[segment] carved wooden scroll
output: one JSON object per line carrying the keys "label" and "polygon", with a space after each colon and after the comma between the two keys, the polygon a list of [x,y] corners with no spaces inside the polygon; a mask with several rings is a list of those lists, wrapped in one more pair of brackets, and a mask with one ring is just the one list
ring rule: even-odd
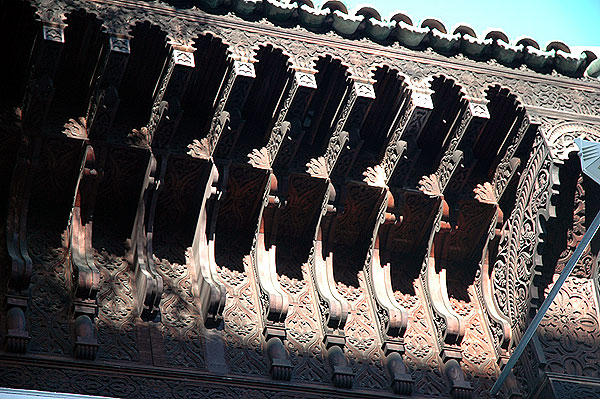
{"label": "carved wooden scroll", "polygon": [[[353,374],[343,353],[343,348],[345,344],[345,337],[343,329],[348,316],[349,306],[347,302],[337,290],[333,273],[333,260],[332,253],[323,241],[325,237],[322,228],[323,217],[329,212],[335,212],[336,196],[336,190],[332,184],[328,182],[329,186],[323,199],[320,218],[316,226],[313,249],[309,258],[310,273],[315,287],[319,303],[325,344],[328,350],[327,357],[332,369],[332,381],[335,386],[349,388],[352,384]],[[314,178],[323,179],[327,182],[341,155],[345,150],[350,156],[350,163],[343,168],[350,167],[356,155],[353,146],[347,144],[351,134],[355,137],[359,132],[371,103],[375,97],[373,86],[369,83],[351,80],[333,124],[333,130],[324,155],[310,161],[307,165],[309,174]]]}
{"label": "carved wooden scroll", "polygon": [[152,243],[156,203],[161,183],[164,179],[168,158],[164,153],[177,129],[178,125],[183,113],[180,102],[186,90],[194,63],[194,57],[191,49],[173,45],[168,59],[163,70],[155,93],[151,116],[145,134],[151,147],[151,152],[141,193],[139,199],[133,230],[131,236],[131,255],[136,276],[136,282],[138,311],[142,318],[147,320],[152,319],[156,316],[161,298],[163,289],[162,277],[157,273],[153,258]]}
{"label": "carved wooden scroll", "polygon": [[[390,265],[382,264],[380,257],[379,240],[379,227],[383,224],[391,224],[396,223],[396,216],[392,213],[394,206],[394,198],[387,188],[387,184],[391,179],[401,158],[410,149],[414,153],[416,149],[416,141],[432,110],[433,106],[430,93],[425,91],[412,89],[410,101],[404,113],[400,116],[392,127],[392,133],[381,162],[373,168],[369,168],[365,173],[365,180],[368,184],[385,187],[384,195],[374,228],[364,269],[368,280],[369,292],[378,322],[378,330],[385,354],[387,367],[392,379],[392,387],[397,394],[410,395],[412,391],[413,382],[403,362],[404,344],[403,336],[408,322],[408,315],[403,307],[397,301],[394,296],[390,272]],[[401,218],[397,223],[403,223]]]}
{"label": "carved wooden scroll", "polygon": [[196,279],[193,291],[206,326],[215,326],[220,324],[226,297],[226,290],[218,278],[215,254],[214,225],[217,213],[216,208],[221,192],[218,187],[219,173],[217,168],[210,160],[207,167],[209,171],[203,192],[201,205],[193,242],[190,263],[194,270]]}
{"label": "carved wooden scroll", "polygon": [[253,63],[233,59],[228,68],[215,102],[215,107],[206,136],[200,140],[194,140],[188,147],[190,156],[206,160],[210,171],[203,190],[202,203],[193,241],[191,261],[195,272],[194,294],[197,298],[198,304],[206,326],[215,327],[221,323],[226,297],[226,291],[217,274],[217,266],[215,258],[215,232],[218,212],[222,197],[228,182],[229,163],[219,161],[218,168],[214,158],[226,157],[231,153],[244,122],[241,113],[256,74]]}
{"label": "carved wooden scroll", "polygon": [[73,276],[74,290],[75,344],[75,355],[80,358],[87,359],[94,359],[99,346],[94,331],[94,321],[97,315],[97,310],[96,296],[98,292],[100,280],[100,274],[95,262],[92,244],[93,216],[94,207],[99,181],[102,175],[102,169],[97,166],[103,164],[103,160],[99,160],[95,150],[90,144],[85,147],[74,198],[68,230],[69,260],[68,264]]}
{"label": "carved wooden scroll", "polygon": [[[284,323],[288,313],[288,295],[282,290],[278,278],[276,264],[276,245],[279,198],[274,195],[278,192],[277,177],[271,172],[270,177],[264,189],[263,201],[255,241],[255,252],[253,266],[261,299],[265,324],[263,332],[267,341],[267,354],[269,358],[271,376],[275,379],[289,380],[291,376],[292,366],[283,344],[286,334]],[[302,122],[313,94],[317,87],[314,73],[295,71],[288,81],[275,114],[267,146],[260,150],[254,150],[249,156],[251,165],[271,171],[284,141],[292,141],[297,146],[303,135]],[[296,152],[292,145],[288,145],[285,157],[289,158]]]}
{"label": "carved wooden scroll", "polygon": [[6,223],[6,247],[9,258],[8,271],[8,289],[6,297],[7,315],[7,334],[5,340],[6,351],[22,353],[26,351],[30,336],[26,326],[25,312],[28,305],[28,293],[32,272],[32,261],[29,255],[26,237],[26,224],[32,180],[39,153],[39,143],[32,144],[30,137],[23,136],[18,151],[14,168],[9,196],[8,213]]}
{"label": "carved wooden scroll", "polygon": [[23,101],[22,112],[23,126],[27,129],[40,129],[44,121],[50,106],[55,91],[53,81],[59,62],[64,43],[64,24],[57,23],[43,22],[41,35],[39,36],[33,51],[33,57],[28,80]]}

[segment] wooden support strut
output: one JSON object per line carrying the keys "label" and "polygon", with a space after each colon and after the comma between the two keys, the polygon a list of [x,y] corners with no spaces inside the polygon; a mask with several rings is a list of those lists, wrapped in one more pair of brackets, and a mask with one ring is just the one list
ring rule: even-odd
{"label": "wooden support strut", "polygon": [[220,200],[227,186],[229,163],[221,159],[215,162],[215,158],[228,156],[232,150],[243,123],[241,112],[256,76],[254,63],[233,59],[226,72],[218,94],[215,100],[215,107],[206,136],[200,140],[194,140],[188,147],[190,156],[208,162],[210,173],[208,174],[202,197],[202,202],[194,236],[190,261],[194,270],[195,280],[193,290],[206,327],[216,327],[221,324],[226,298],[226,290],[218,275],[215,257],[215,232]]}
{"label": "wooden support strut", "polygon": [[200,158],[225,158],[231,153],[244,122],[241,118],[242,110],[256,75],[253,62],[245,62],[238,60],[232,60],[226,72],[214,105],[214,111],[206,137],[200,140],[196,140],[188,146],[193,154]]}
{"label": "wooden support strut", "polygon": [[36,131],[41,129],[49,109],[55,90],[53,82],[54,77],[59,64],[60,58],[64,44],[64,31],[65,25],[60,23],[54,23],[43,21],[41,34],[37,37],[33,52],[33,62],[30,68],[29,75],[22,106],[22,115],[23,125],[26,130],[32,130]]}
{"label": "wooden support strut", "polygon": [[345,345],[344,327],[349,311],[349,306],[346,300],[337,291],[333,274],[333,253],[329,254],[323,259],[323,236],[321,225],[323,217],[329,212],[335,211],[336,191],[333,185],[329,182],[330,176],[341,154],[345,150],[350,131],[358,133],[371,103],[375,97],[374,90],[371,84],[351,79],[350,83],[334,121],[332,133],[324,155],[310,161],[307,165],[308,173],[314,178],[323,179],[328,186],[322,201],[321,212],[316,227],[313,244],[313,248],[309,261],[309,268],[317,296],[321,317],[324,341],[328,351],[327,358],[332,368],[332,383],[338,387],[351,388],[353,374],[342,351]]}
{"label": "wooden support strut", "polygon": [[139,313],[144,320],[152,320],[159,311],[158,307],[162,296],[163,288],[162,278],[156,270],[153,258],[152,242],[155,211],[161,183],[164,179],[168,160],[168,155],[166,151],[172,138],[176,131],[183,112],[180,106],[180,102],[186,90],[194,64],[193,49],[172,45],[169,57],[166,62],[154,95],[154,104],[145,135],[149,141],[150,153],[144,181],[140,195],[133,230],[131,236],[131,257],[136,278],[137,300]]}
{"label": "wooden support strut", "polygon": [[29,254],[26,236],[26,224],[33,176],[37,167],[41,144],[40,141],[24,135],[20,143],[12,176],[9,196],[8,213],[6,223],[6,245],[9,258],[8,283],[8,288],[6,296],[7,318],[7,334],[5,338],[5,349],[10,352],[24,353],[31,338],[26,325],[25,312],[28,306],[28,292],[32,274],[32,261]]}
{"label": "wooden support strut", "polygon": [[75,357],[91,360],[95,358],[99,344],[94,333],[94,321],[97,315],[98,307],[96,301],[100,280],[100,273],[95,263],[92,243],[93,217],[95,200],[99,182],[102,176],[102,169],[98,166],[103,164],[102,154],[99,158],[91,145],[85,145],[78,181],[75,191],[69,224],[67,229],[69,258],[68,266],[72,275],[77,277],[73,285],[74,297],[75,341]]}
{"label": "wooden support strut", "polygon": [[466,108],[461,118],[453,127],[451,135],[451,140],[441,160],[438,168],[435,173],[441,193],[445,193],[449,185],[451,190],[456,188],[450,184],[454,178],[456,185],[466,181],[466,175],[457,180],[457,171],[461,168],[463,163],[471,160],[465,159],[465,149],[470,149],[485,126],[490,117],[485,101],[481,100],[469,100],[467,104]]}
{"label": "wooden support strut", "polygon": [[88,137],[93,140],[100,139],[106,139],[111,129],[120,101],[118,90],[128,62],[130,51],[130,45],[128,37],[110,35],[107,41],[103,47],[101,55],[97,63],[92,91],[92,97],[88,107],[86,118],[88,133]]}
{"label": "wooden support strut", "polygon": [[285,321],[287,316],[289,299],[287,294],[282,289],[278,279],[276,263],[276,250],[277,222],[279,198],[274,195],[278,192],[277,180],[272,170],[283,141],[303,136],[302,123],[312,97],[317,87],[314,73],[294,71],[287,83],[276,111],[267,145],[260,150],[254,150],[249,156],[249,163],[254,167],[269,170],[269,177],[263,191],[263,199],[256,232],[253,267],[260,297],[265,299],[262,303],[264,319],[264,333],[268,348],[267,353],[270,364],[270,374],[275,379],[290,380],[292,372],[292,365],[283,343],[286,336]]}
{"label": "wooden support strut", "polygon": [[378,330],[386,357],[386,363],[392,379],[392,387],[396,394],[410,395],[414,383],[403,362],[404,344],[403,336],[408,324],[408,316],[405,309],[395,299],[392,286],[389,265],[381,265],[379,251],[379,227],[386,223],[394,223],[396,219],[393,214],[387,212],[393,208],[393,197],[387,186],[401,158],[409,145],[416,146],[416,140],[430,115],[433,108],[431,93],[417,90],[411,91],[410,102],[404,113],[399,115],[391,128],[392,132],[381,162],[364,173],[366,182],[371,185],[384,187],[384,194],[371,239],[367,261],[363,267],[368,281],[369,296],[378,322]]}
{"label": "wooden support strut", "polygon": [[[444,364],[444,371],[452,386],[451,392],[454,398],[463,395],[470,397],[472,388],[459,364],[462,358],[460,344],[465,332],[465,325],[461,318],[451,307],[447,290],[446,271],[443,265],[436,265],[436,258],[444,263],[449,234],[453,232],[453,228],[449,222],[450,214],[448,204],[442,199],[437,218],[436,227],[432,232],[425,270],[421,274],[427,300],[430,306],[430,310],[436,330],[437,339]],[[430,188],[431,193],[442,197],[446,191],[452,191],[457,185],[461,187],[467,177],[456,175],[465,159],[464,149],[470,149],[490,118],[485,101],[472,99],[467,101],[463,115],[452,128],[450,143],[440,161],[439,167],[433,175],[425,178],[419,183]],[[429,190],[423,187],[424,192]]]}
{"label": "wooden support strut", "polygon": [[68,235],[69,269],[77,279],[74,283],[75,357],[91,360],[95,358],[99,346],[94,331],[94,325],[98,310],[96,296],[99,288],[100,274],[95,262],[92,244],[93,219],[96,196],[108,151],[108,146],[105,140],[113,121],[119,102],[117,90],[126,66],[129,52],[129,43],[127,39],[109,36],[99,60],[94,76],[95,83],[89,103],[87,117],[76,120],[72,119],[66,124],[64,133],[69,137],[86,141],[85,145],[67,231]]}
{"label": "wooden support strut", "polygon": [[36,38],[28,79],[22,104],[21,115],[25,132],[21,140],[12,176],[6,225],[6,240],[7,252],[10,259],[8,289],[6,296],[7,316],[7,332],[4,343],[7,351],[25,353],[30,339],[26,324],[25,314],[28,304],[27,294],[32,274],[32,262],[28,251],[26,235],[27,231],[27,217],[33,177],[37,166],[42,143],[39,136],[54,94],[53,80],[57,69],[64,44],[64,24],[43,21],[41,31]]}

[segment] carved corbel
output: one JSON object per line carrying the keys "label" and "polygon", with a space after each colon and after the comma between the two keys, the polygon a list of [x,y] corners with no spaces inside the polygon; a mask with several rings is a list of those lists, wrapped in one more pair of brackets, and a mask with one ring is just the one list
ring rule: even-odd
{"label": "carved corbel", "polygon": [[207,327],[216,327],[221,323],[223,310],[225,306],[226,296],[226,290],[218,277],[217,266],[215,259],[215,244],[214,229],[218,212],[217,208],[224,185],[219,186],[219,172],[216,166],[211,162],[208,169],[209,171],[203,193],[200,211],[193,241],[190,263],[194,270],[195,280],[193,290],[199,308],[203,317],[204,322]]}
{"label": "carved corbel", "polygon": [[136,274],[136,292],[138,300],[138,313],[143,320],[153,320],[157,313],[163,290],[163,283],[162,278],[156,270],[153,257],[152,244],[152,237],[155,209],[161,181],[164,177],[167,161],[159,162],[151,153],[149,159],[135,218],[131,239],[131,254],[130,259]]}
{"label": "carved corbel", "polygon": [[441,201],[436,218],[435,224],[429,240],[429,248],[425,260],[425,266],[421,273],[421,277],[429,307],[441,356],[444,363],[443,369],[451,384],[451,394],[453,398],[467,398],[471,397],[472,388],[459,365],[462,355],[460,345],[465,333],[465,326],[460,317],[451,307],[447,291],[445,262],[447,249],[447,239],[453,230],[450,220],[450,210],[448,204],[443,198],[441,187],[437,175],[425,176],[420,182],[420,190],[427,194],[440,197]]}
{"label": "carved corbel", "polygon": [[[498,308],[493,295],[491,278],[493,265],[502,233],[503,217],[502,211],[499,207],[496,216],[490,225],[487,242],[485,246],[481,263],[481,279],[476,289],[480,301],[483,305],[487,316],[487,323],[493,342],[499,364],[507,363],[509,357],[508,350],[512,337],[512,330],[509,321]],[[515,174],[521,162],[515,155],[524,137],[528,134],[535,134],[540,125],[525,112],[519,122],[514,125],[511,134],[512,139],[497,166],[492,181],[493,189],[498,202],[500,201],[511,181],[515,178]]]}
{"label": "carved corbel", "polygon": [[[393,177],[397,170],[402,170],[404,175],[408,175],[408,171],[412,168],[412,162],[417,159],[416,153],[418,152],[417,141],[433,110],[433,102],[431,97],[432,91],[428,89],[415,88],[411,88],[411,92],[409,102],[404,113],[398,115],[391,129],[392,134],[380,164],[385,175],[386,183],[392,181]],[[401,161],[408,163],[407,167],[397,167]]]}
{"label": "carved corbel", "polygon": [[[336,118],[336,124],[343,126],[343,131],[347,134],[347,141],[342,145],[334,165],[331,165],[331,176],[346,177],[350,171],[364,141],[360,136],[360,130],[362,126],[375,97],[375,91],[373,86],[370,82],[366,82],[350,77],[351,86],[347,88],[347,91],[345,96],[346,106],[340,109],[341,114],[338,114]],[[325,159],[329,159],[326,153]],[[334,131],[338,129],[337,125]]]}
{"label": "carved corbel", "polygon": [[32,261],[29,255],[26,236],[26,223],[32,182],[40,151],[40,141],[27,136],[22,136],[18,151],[11,181],[5,234],[6,240],[6,247],[9,260],[7,265],[8,287],[5,301],[7,312],[7,333],[4,344],[7,351],[11,352],[24,353],[31,338],[27,330],[25,314],[28,304],[28,292],[32,274]]}
{"label": "carved corbel", "polygon": [[176,131],[183,112],[180,106],[180,102],[186,90],[194,63],[193,49],[172,44],[169,58],[166,63],[156,90],[150,120],[145,130],[145,135],[151,150],[147,166],[144,182],[140,195],[130,243],[131,251],[129,258],[135,271],[136,281],[138,312],[144,320],[153,320],[158,312],[163,289],[162,279],[156,270],[153,258],[152,243],[156,205],[161,183],[164,179],[167,166],[168,158],[164,153]]}
{"label": "carved corbel", "polygon": [[79,358],[94,360],[99,345],[94,330],[94,321],[97,315],[98,308],[96,298],[100,281],[100,274],[95,262],[92,244],[93,216],[96,194],[102,173],[103,158],[97,155],[95,150],[91,145],[87,145],[84,151],[73,203],[69,225],[67,230],[69,257],[68,266],[73,277],[75,332],[75,356]]}
{"label": "carved corbel", "polygon": [[33,58],[23,101],[22,112],[23,126],[27,129],[32,129],[36,130],[40,129],[45,119],[53,97],[55,89],[53,84],[53,80],[60,61],[60,57],[64,43],[64,31],[65,25],[61,23],[54,23],[42,21],[42,31],[36,39],[33,52]]}
{"label": "carved corbel", "polygon": [[[349,304],[337,291],[333,273],[333,255],[331,251],[325,254],[323,242],[324,236],[321,225],[322,219],[329,212],[336,213],[336,189],[330,182],[330,177],[343,152],[352,150],[347,144],[351,133],[358,135],[363,122],[374,97],[373,86],[369,83],[351,79],[345,95],[333,123],[333,130],[324,155],[310,160],[307,164],[307,172],[314,178],[322,179],[329,184],[329,188],[326,192],[322,202],[321,213],[317,224],[312,253],[309,258],[309,268],[318,298],[325,344],[328,351],[327,357],[332,369],[332,381],[335,386],[348,388],[352,386],[353,373],[347,362],[343,350],[345,343],[344,327],[349,311]],[[349,165],[341,167],[343,171],[350,167],[356,154],[354,154]]]}
{"label": "carved corbel", "polygon": [[98,62],[94,76],[94,85],[92,91],[92,96],[89,104],[86,118],[88,131],[88,135],[92,140],[99,139],[106,139],[116,115],[120,100],[118,91],[130,54],[129,38],[124,36],[109,35],[107,42],[104,45]]}
{"label": "carved corbel", "polygon": [[196,140],[189,146],[195,157],[207,159],[214,157],[219,158],[226,158],[231,152],[244,123],[242,116],[242,111],[256,74],[253,62],[246,62],[234,59],[229,65],[219,92],[215,100],[215,107],[206,136],[200,140]]}
{"label": "carved corbel", "polygon": [[279,198],[273,194],[278,193],[278,180],[272,172],[272,168],[284,140],[293,140],[296,148],[303,134],[302,123],[311,98],[316,88],[316,81],[313,73],[295,71],[288,82],[277,110],[267,145],[262,150],[255,150],[249,156],[251,165],[257,168],[269,170],[270,177],[264,189],[263,202],[259,218],[256,238],[254,270],[262,303],[265,324],[263,332],[267,341],[267,354],[271,363],[270,374],[275,379],[290,380],[292,371],[292,365],[283,343],[286,337],[285,320],[287,316],[289,299],[286,293],[282,290],[278,278],[276,264],[276,241]]}
{"label": "carved corbel", "polygon": [[261,298],[262,310],[264,317],[264,327],[263,332],[267,345],[267,354],[270,365],[270,373],[273,379],[290,381],[293,367],[283,343],[286,337],[285,320],[287,316],[289,305],[289,299],[286,293],[282,290],[277,276],[276,257],[277,215],[274,215],[279,204],[279,198],[269,194],[272,188],[275,193],[277,189],[277,182],[275,175],[271,174],[269,186],[265,190],[259,228],[257,232],[256,240],[254,270],[257,279],[259,294]]}
{"label": "carved corbel", "polygon": [[447,192],[447,187],[450,192],[459,192],[464,183],[473,169],[476,161],[472,154],[472,147],[483,130],[490,117],[485,100],[480,100],[472,99],[467,101],[466,106],[461,118],[453,127],[451,134],[451,140],[441,160],[437,171],[435,172],[441,192]]}
{"label": "carved corbel", "polygon": [[309,258],[309,267],[318,299],[318,303],[321,317],[321,323],[323,330],[324,342],[327,349],[327,359],[330,364],[332,372],[331,378],[334,386],[342,388],[351,388],[354,374],[348,363],[343,350],[346,340],[344,329],[350,308],[347,302],[336,289],[335,281],[333,275],[333,252],[324,254],[323,235],[321,224],[322,219],[329,212],[335,212],[335,189],[330,182],[329,187],[325,195],[318,224],[313,250]]}
{"label": "carved corbel", "polygon": [[[406,142],[399,140],[400,135],[394,135],[390,141],[382,162],[374,168],[367,170],[365,180],[371,185],[380,186],[384,189],[377,219],[373,232],[364,269],[372,305],[376,315],[379,335],[386,358],[386,365],[392,381],[392,388],[396,394],[408,395],[412,393],[414,382],[407,369],[402,358],[404,351],[404,341],[403,337],[408,324],[408,315],[406,311],[395,299],[392,284],[389,264],[382,265],[380,260],[379,237],[379,227],[384,224],[396,223],[396,216],[391,212],[394,207],[394,198],[385,184],[393,172],[398,160],[406,149]],[[386,163],[391,164],[391,168],[385,169]],[[395,152],[389,147],[395,147]]]}
{"label": "carved corbel", "polygon": [[213,158],[227,157],[233,148],[244,122],[240,115],[255,77],[254,63],[237,57],[232,57],[219,92],[215,100],[215,107],[206,136],[200,140],[194,140],[188,147],[190,156],[209,162],[209,173],[205,185],[201,207],[193,241],[191,263],[195,271],[195,281],[193,290],[206,327],[216,327],[221,324],[226,298],[226,291],[218,276],[215,254],[215,231],[221,196],[227,186],[229,165],[223,162],[218,167]]}

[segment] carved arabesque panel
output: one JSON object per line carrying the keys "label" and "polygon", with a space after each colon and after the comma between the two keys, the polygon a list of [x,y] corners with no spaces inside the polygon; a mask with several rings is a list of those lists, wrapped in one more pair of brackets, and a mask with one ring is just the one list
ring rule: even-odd
{"label": "carved arabesque panel", "polygon": [[99,291],[97,296],[98,306],[98,341],[100,345],[97,357],[100,359],[140,361],[136,335],[136,322],[138,315],[135,307],[134,290],[133,286],[135,279],[134,274],[124,256],[124,245],[111,238],[111,232],[96,228],[97,246],[94,256],[95,262],[100,272],[100,278]]}
{"label": "carved arabesque panel", "polygon": [[286,274],[279,274],[279,281],[283,290],[289,296],[289,308],[285,323],[287,334],[287,346],[294,369],[292,378],[312,382],[327,382],[328,378],[323,355],[322,334],[314,292],[309,283],[310,277],[307,263],[303,263],[301,267],[301,274],[300,279],[290,277]]}
{"label": "carved arabesque panel", "polygon": [[442,362],[439,356],[439,351],[435,342],[437,338],[432,333],[434,328],[428,314],[425,303],[423,289],[418,279],[413,282],[414,290],[414,295],[403,293],[395,290],[395,298],[406,310],[409,316],[408,326],[404,336],[405,344],[405,351],[404,360],[415,381],[414,394],[449,396],[449,390],[441,371]]}
{"label": "carved arabesque panel", "polygon": [[31,352],[42,352],[70,356],[73,352],[69,320],[72,301],[66,286],[65,276],[66,252],[60,243],[60,233],[50,226],[38,224],[35,229],[33,234],[28,234],[29,250],[33,266],[33,273],[30,287],[31,299],[26,316],[29,324],[32,337],[29,348]]}
{"label": "carved arabesque panel", "polygon": [[[165,360],[166,364],[182,367],[188,367],[201,368],[205,366],[205,350],[201,334],[204,329],[198,310],[193,304],[194,300],[192,292],[192,280],[190,273],[189,261],[184,264],[169,261],[165,259],[161,260],[155,258],[158,273],[162,276],[165,288],[160,307],[161,322],[160,327],[163,337]],[[189,260],[189,247],[186,253]]]}
{"label": "carved arabesque panel", "polygon": [[532,300],[536,300],[537,293],[531,291],[531,285],[536,269],[541,266],[541,257],[537,248],[543,243],[543,228],[540,222],[554,216],[554,208],[550,201],[557,179],[549,151],[542,137],[538,135],[535,140],[533,151],[521,178],[515,207],[503,226],[498,253],[492,273],[492,280],[494,297],[501,312],[510,320],[513,331],[519,334],[524,330],[527,315]]}
{"label": "carved arabesque panel", "polygon": [[[565,282],[541,323],[538,329],[538,334],[547,362],[546,371],[599,378],[600,376],[600,343],[597,338],[600,334],[600,324],[598,320],[598,311],[595,299],[594,284],[591,279],[572,275]],[[551,285],[546,292],[550,291]],[[555,274],[555,279],[559,276]]]}
{"label": "carved arabesque panel", "polygon": [[467,289],[469,300],[468,302],[460,300],[450,297],[450,302],[453,308],[462,318],[465,324],[465,334],[461,343],[461,347],[463,358],[462,362],[463,368],[473,385],[473,396],[477,398],[489,397],[489,391],[492,385],[492,382],[500,371],[497,365],[497,361],[491,340],[485,327],[486,320],[482,308],[475,291],[477,280]]}
{"label": "carved arabesque panel", "polygon": [[[256,284],[253,280],[251,267],[250,254],[244,254],[243,249],[231,238],[228,243],[228,249],[221,249],[222,253],[216,255],[219,275],[227,291],[227,297],[225,307],[223,311],[224,329],[224,339],[227,346],[226,354],[231,371],[235,373],[262,374],[267,374],[267,370],[262,353],[262,332],[260,326],[260,315],[257,303],[258,299],[256,289]],[[241,261],[242,265],[237,264]]]}
{"label": "carved arabesque panel", "polygon": [[[355,375],[355,385],[373,389],[386,389],[389,384],[385,378],[385,371],[383,362],[385,358],[382,350],[376,323],[363,270],[357,272],[358,286],[347,285],[342,282],[337,282],[337,290],[348,302],[350,309],[344,330],[346,337],[345,351]],[[351,268],[355,273],[355,269]]]}

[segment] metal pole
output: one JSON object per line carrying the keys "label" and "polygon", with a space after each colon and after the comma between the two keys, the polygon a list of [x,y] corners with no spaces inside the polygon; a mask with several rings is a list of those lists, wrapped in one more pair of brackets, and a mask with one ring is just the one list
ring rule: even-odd
{"label": "metal pole", "polygon": [[537,313],[528,327],[516,348],[503,369],[498,379],[495,383],[490,391],[491,395],[496,395],[499,391],[512,369],[536,331],[536,330],[560,289],[581,257],[584,251],[594,236],[600,226],[600,211],[599,211],[569,260],[550,292],[540,307]]}

